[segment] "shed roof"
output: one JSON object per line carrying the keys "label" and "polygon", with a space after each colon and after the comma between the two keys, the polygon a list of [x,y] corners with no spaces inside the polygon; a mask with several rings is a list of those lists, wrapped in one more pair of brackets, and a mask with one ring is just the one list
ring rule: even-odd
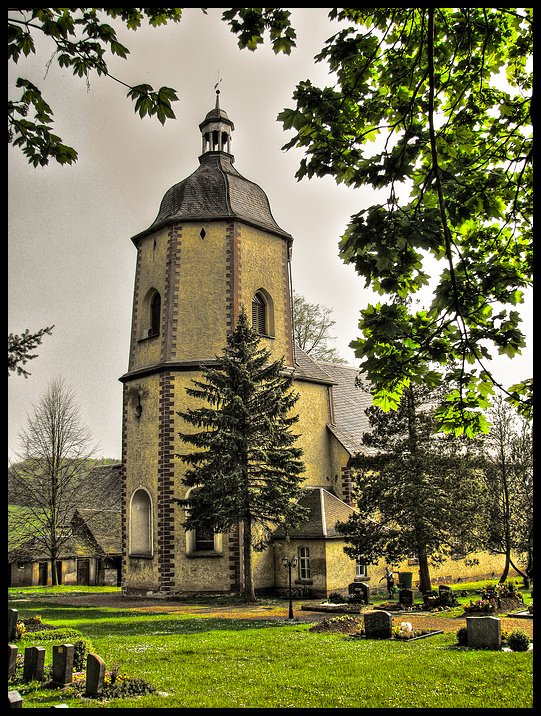
{"label": "shed roof", "polygon": [[356,511],[333,494],[322,487],[307,487],[305,494],[299,499],[299,505],[310,509],[310,518],[295,529],[286,530],[284,524],[277,527],[273,534],[274,539],[283,539],[287,536],[292,539],[321,539],[342,538],[336,529],[336,522],[347,522],[348,516]]}

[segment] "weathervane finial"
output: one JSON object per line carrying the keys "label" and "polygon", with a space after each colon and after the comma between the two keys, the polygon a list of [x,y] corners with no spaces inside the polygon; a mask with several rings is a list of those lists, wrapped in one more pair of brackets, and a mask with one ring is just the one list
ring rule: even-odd
{"label": "weathervane finial", "polygon": [[220,91],[218,88],[222,80],[219,76],[219,69],[218,71],[218,82],[214,85],[214,89],[216,93],[216,109],[220,109],[219,104],[219,97]]}

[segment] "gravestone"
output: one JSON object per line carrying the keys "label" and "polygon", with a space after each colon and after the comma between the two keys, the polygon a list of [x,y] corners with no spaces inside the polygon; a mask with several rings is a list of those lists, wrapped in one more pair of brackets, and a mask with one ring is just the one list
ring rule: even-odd
{"label": "gravestone", "polygon": [[8,708],[23,708],[23,701],[21,696],[18,691],[12,690],[14,691],[8,691]]}
{"label": "gravestone", "polygon": [[53,676],[52,680],[54,684],[63,686],[72,682],[73,663],[74,655],[74,646],[70,644],[62,644],[64,645],[53,646]]}
{"label": "gravestone", "polygon": [[16,629],[18,618],[18,610],[14,609],[8,609],[8,641],[13,641],[16,637]]}
{"label": "gravestone", "polygon": [[496,649],[501,649],[501,619],[491,616],[483,616],[481,617],[466,617],[468,646],[473,648]]}
{"label": "gravestone", "polygon": [[364,615],[364,627],[366,637],[373,638],[389,639],[392,635],[392,617],[391,613],[380,610],[367,612]]}
{"label": "gravestone", "polygon": [[15,645],[8,644],[8,678],[14,675],[16,671],[16,666],[18,651],[18,647]]}
{"label": "gravestone", "polygon": [[45,653],[45,647],[35,646],[37,647],[26,647],[24,653],[24,662],[23,677],[26,682],[42,680],[44,675]]}
{"label": "gravestone", "polygon": [[86,680],[86,685],[85,694],[91,696],[97,696],[101,694],[103,690],[105,677],[105,662],[97,655],[90,653],[87,657]]}
{"label": "gravestone", "polygon": [[359,602],[368,604],[370,599],[370,589],[368,584],[361,582],[355,582],[350,584],[348,588],[348,592],[349,600],[353,602]]}
{"label": "gravestone", "polygon": [[455,598],[451,587],[447,585],[439,585],[438,591],[439,601],[439,606],[453,606],[457,603]]}
{"label": "gravestone", "polygon": [[408,607],[412,607],[414,604],[414,594],[413,590],[409,589],[402,589],[399,593],[399,602],[401,606]]}
{"label": "gravestone", "polygon": [[359,586],[361,591],[362,597],[363,602],[368,605],[370,601],[370,588],[368,584],[361,582]]}

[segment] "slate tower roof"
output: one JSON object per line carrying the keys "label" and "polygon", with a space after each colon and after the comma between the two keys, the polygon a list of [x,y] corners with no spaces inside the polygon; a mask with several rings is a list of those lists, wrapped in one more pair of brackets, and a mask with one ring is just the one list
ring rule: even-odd
{"label": "slate tower roof", "polygon": [[237,219],[290,239],[290,235],[279,227],[272,215],[268,198],[261,187],[244,177],[233,167],[234,157],[230,152],[231,133],[234,129],[233,123],[219,105],[219,92],[217,92],[216,107],[208,113],[199,127],[202,134],[203,152],[199,158],[200,166],[190,176],[171,187],[164,196],[157,216],[151,227],[132,238],[134,244],[143,236],[173,222],[228,219]]}

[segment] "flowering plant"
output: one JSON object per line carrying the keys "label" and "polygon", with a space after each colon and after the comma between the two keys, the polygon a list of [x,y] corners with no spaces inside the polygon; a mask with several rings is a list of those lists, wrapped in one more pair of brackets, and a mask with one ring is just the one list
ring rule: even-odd
{"label": "flowering plant", "polygon": [[411,623],[407,622],[401,622],[400,628],[394,628],[393,630],[395,638],[400,639],[409,639],[414,637],[414,632]]}
{"label": "flowering plant", "polygon": [[464,610],[466,613],[477,612],[491,612],[495,611],[498,605],[496,599],[484,598],[486,599],[479,599],[474,602],[470,600],[470,604],[464,606]]}

